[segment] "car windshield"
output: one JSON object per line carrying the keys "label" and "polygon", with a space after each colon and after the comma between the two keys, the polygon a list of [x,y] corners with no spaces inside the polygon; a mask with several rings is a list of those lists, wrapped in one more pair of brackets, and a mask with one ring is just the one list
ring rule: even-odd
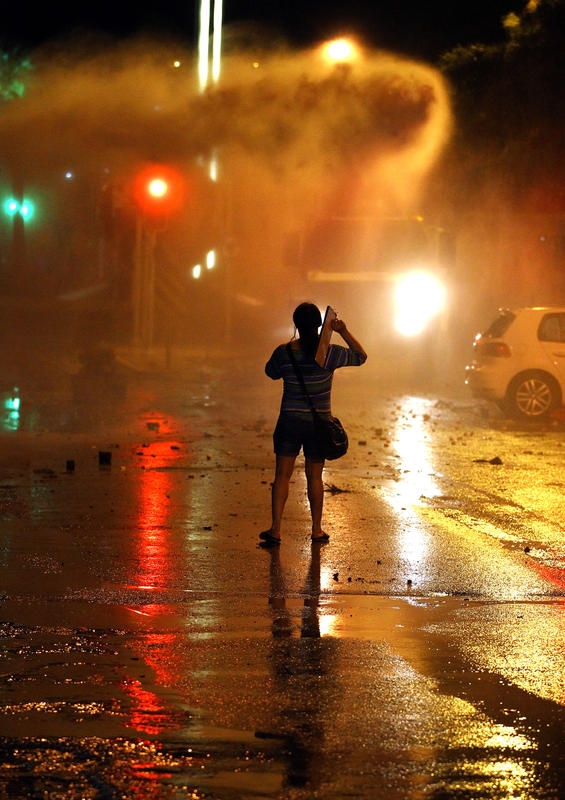
{"label": "car windshield", "polygon": [[509,310],[501,310],[499,315],[491,324],[483,334],[484,337],[495,338],[499,338],[503,336],[514,320],[516,316],[514,313]]}

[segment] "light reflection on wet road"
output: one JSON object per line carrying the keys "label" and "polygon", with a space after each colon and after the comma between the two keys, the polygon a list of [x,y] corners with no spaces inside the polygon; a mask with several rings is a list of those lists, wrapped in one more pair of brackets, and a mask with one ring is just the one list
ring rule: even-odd
{"label": "light reflection on wet road", "polygon": [[[553,497],[560,484],[561,429],[520,431],[477,415],[468,402],[397,393],[386,399],[366,390],[349,422],[351,454],[327,468],[327,521],[333,540],[325,547],[309,544],[304,481],[298,472],[293,483],[282,547],[269,553],[258,548],[256,536],[266,519],[271,475],[271,396],[260,386],[241,385],[231,394],[220,378],[210,392],[216,401],[187,410],[179,386],[168,386],[149,411],[112,430],[34,435],[18,432],[1,464],[1,697],[2,794],[11,797],[57,797],[200,798],[409,798],[558,798],[565,789],[562,737],[565,722],[562,510]],[[98,450],[112,452],[111,468],[99,468]],[[341,393],[345,411],[352,403],[350,384]],[[72,475],[63,470],[69,457],[77,464]]]}

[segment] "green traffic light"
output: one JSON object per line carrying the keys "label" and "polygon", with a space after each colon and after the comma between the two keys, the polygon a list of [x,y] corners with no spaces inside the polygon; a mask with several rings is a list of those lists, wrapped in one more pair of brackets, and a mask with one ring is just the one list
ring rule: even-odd
{"label": "green traffic light", "polygon": [[29,220],[33,217],[34,209],[33,205],[30,201],[24,200],[20,206],[20,213],[24,220]]}
{"label": "green traffic light", "polygon": [[4,206],[4,210],[7,215],[13,217],[17,213],[19,204],[12,198],[10,198],[5,201]]}
{"label": "green traffic light", "polygon": [[34,216],[34,207],[32,202],[26,199],[21,202],[12,197],[5,200],[4,205],[4,211],[6,215],[13,218],[18,214],[22,217],[24,221],[28,221]]}

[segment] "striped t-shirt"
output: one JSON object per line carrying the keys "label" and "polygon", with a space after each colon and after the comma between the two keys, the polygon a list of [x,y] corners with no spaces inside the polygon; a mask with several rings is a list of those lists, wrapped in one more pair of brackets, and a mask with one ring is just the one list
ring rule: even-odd
{"label": "striped t-shirt", "polygon": [[[365,362],[366,356],[343,346],[330,344],[325,367],[320,367],[311,357],[307,357],[300,349],[292,350],[298,367],[302,373],[307,390],[315,409],[321,413],[331,413],[331,393],[333,374],[336,369],[347,366],[359,366]],[[299,413],[310,412],[310,408],[303,392],[285,344],[281,344],[274,351],[265,368],[266,375],[274,380],[283,379],[283,392],[280,411],[286,413]]]}

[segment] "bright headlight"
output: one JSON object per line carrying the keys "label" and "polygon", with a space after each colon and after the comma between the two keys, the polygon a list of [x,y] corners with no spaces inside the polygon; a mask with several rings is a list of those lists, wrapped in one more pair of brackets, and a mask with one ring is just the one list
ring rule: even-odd
{"label": "bright headlight", "polygon": [[422,271],[407,273],[397,284],[394,297],[395,305],[395,329],[402,335],[408,337],[417,336],[423,332],[431,320],[444,309],[446,295],[444,286],[435,275]]}

